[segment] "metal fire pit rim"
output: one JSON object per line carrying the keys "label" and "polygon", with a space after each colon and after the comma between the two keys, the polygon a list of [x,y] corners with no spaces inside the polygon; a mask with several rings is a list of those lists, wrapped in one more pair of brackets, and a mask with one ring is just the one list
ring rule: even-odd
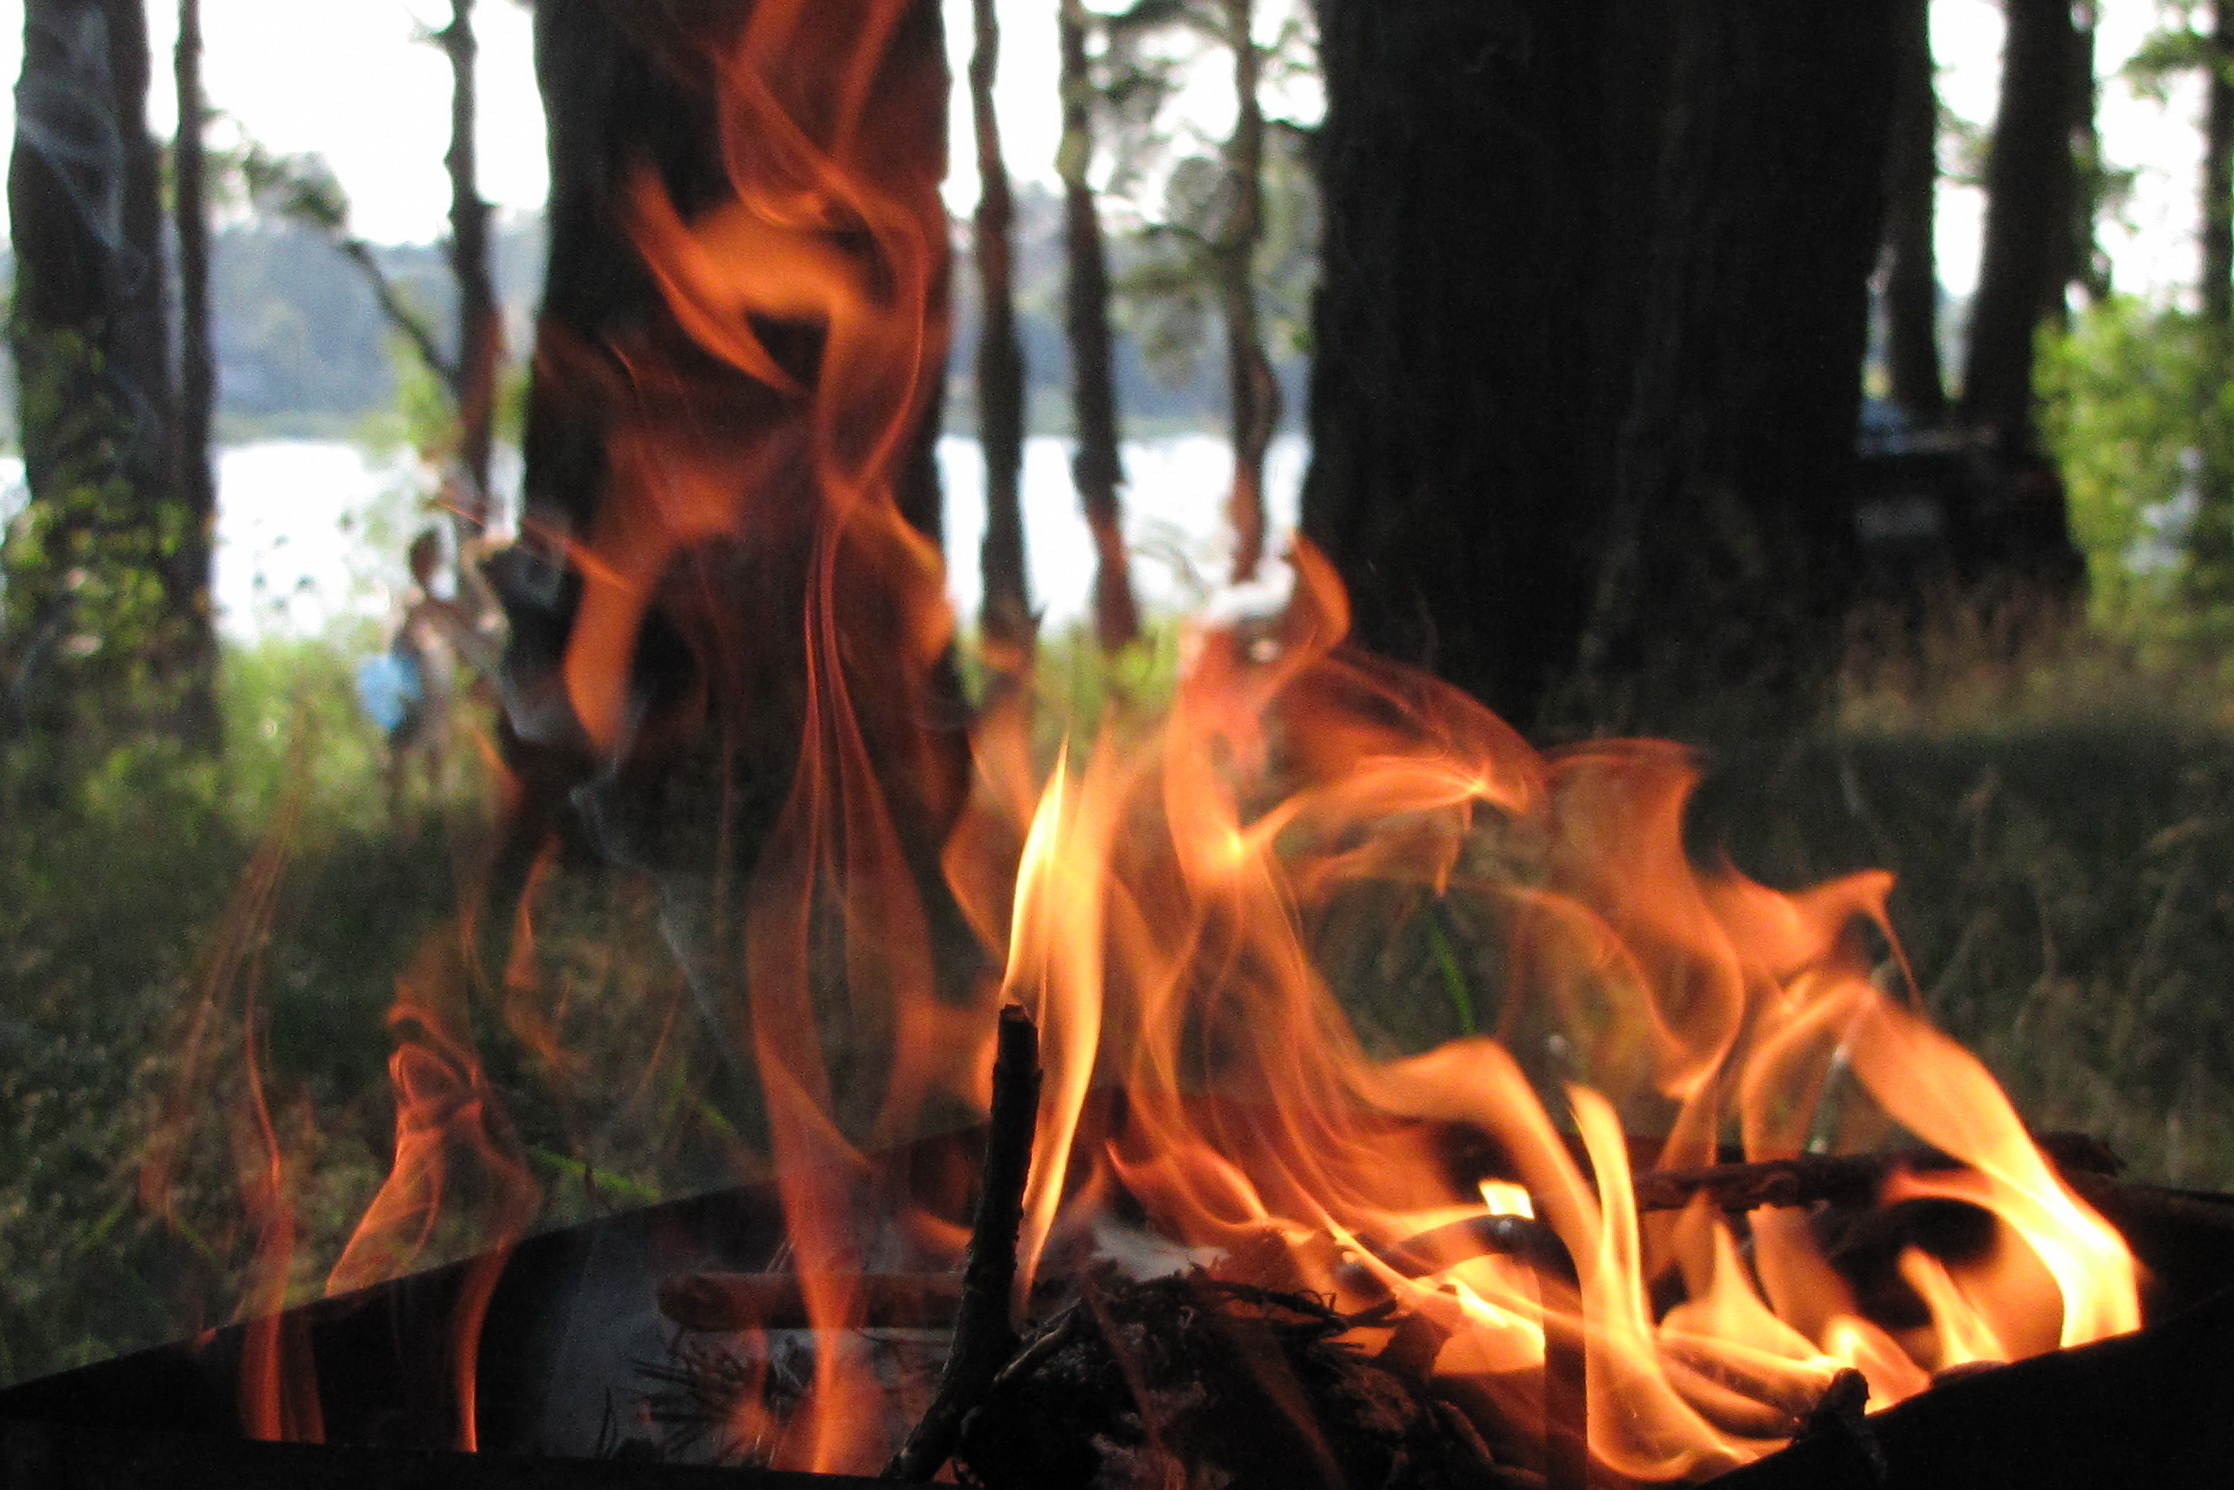
{"label": "metal fire pit rim", "polygon": [[929,1490],[901,1483],[848,1475],[682,1464],[620,1458],[581,1459],[342,1444],[268,1443],[219,1436],[0,1419],[0,1490],[438,1490],[694,1490]]}

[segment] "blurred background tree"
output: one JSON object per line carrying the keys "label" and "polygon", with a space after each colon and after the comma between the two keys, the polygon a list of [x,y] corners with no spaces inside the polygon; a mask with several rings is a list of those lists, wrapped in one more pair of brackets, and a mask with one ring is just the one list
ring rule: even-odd
{"label": "blurred background tree", "polygon": [[167,290],[157,150],[145,122],[151,58],[140,0],[32,0],[25,8],[25,57],[8,185],[17,271],[8,333],[17,368],[28,502],[0,555],[8,604],[0,634],[0,744],[15,743],[51,761],[92,756],[135,732],[152,730],[206,743],[216,651],[208,595],[208,515],[178,489],[173,442],[177,403],[166,328]]}

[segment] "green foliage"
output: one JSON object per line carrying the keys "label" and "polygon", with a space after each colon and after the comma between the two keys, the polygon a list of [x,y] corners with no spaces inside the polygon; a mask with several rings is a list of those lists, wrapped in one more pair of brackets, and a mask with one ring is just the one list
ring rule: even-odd
{"label": "green foliage", "polygon": [[136,730],[162,723],[179,706],[179,684],[166,666],[187,644],[165,580],[190,535],[188,513],[127,445],[133,428],[119,408],[96,345],[78,332],[18,330],[15,339],[32,499],[7,529],[0,562],[0,756],[36,756],[45,773],[62,776]]}
{"label": "green foliage", "polygon": [[2198,23],[2197,6],[2190,0],[2179,0],[2163,8],[2171,13],[2172,22],[2148,35],[2123,66],[2122,74],[2138,95],[2160,104],[2169,101],[2171,87],[2180,77],[2218,65],[2226,65],[2225,59],[2216,59],[2214,41]]}
{"label": "green foliage", "polygon": [[186,1231],[172,1235],[140,1210],[134,1180],[206,947],[286,781],[307,776],[308,809],[296,851],[317,863],[289,944],[268,956],[267,983],[283,995],[268,1033],[276,1065],[327,1090],[358,1089],[380,1077],[380,1018],[396,965],[387,950],[426,922],[447,886],[443,867],[403,863],[383,848],[366,803],[378,805],[377,744],[348,698],[345,662],[305,644],[234,653],[225,674],[224,715],[231,738],[222,761],[190,755],[161,740],[138,740],[88,763],[60,794],[22,791],[24,762],[7,762],[0,791],[0,1137],[0,1382],[163,1340],[222,1319],[227,1300],[182,1286],[222,1250],[224,1145],[201,1193],[184,1196]]}
{"label": "green foliage", "polygon": [[[432,457],[454,448],[458,439],[457,417],[449,389],[440,376],[399,336],[390,336],[389,343],[396,387],[393,404],[358,421],[353,432],[357,442],[380,454],[405,450]],[[531,388],[531,368],[525,361],[510,358],[501,366],[494,421],[497,442],[517,446],[524,434],[528,396]]]}
{"label": "green foliage", "polygon": [[[1244,248],[1235,235],[1239,192],[1223,148],[1173,126],[1165,110],[1187,85],[1189,73],[1236,45],[1234,11],[1220,0],[1141,0],[1107,18],[1099,81],[1114,137],[1113,191],[1133,198],[1139,222],[1119,258],[1120,315],[1158,380],[1173,388],[1194,380],[1215,324],[1222,262]],[[1249,247],[1267,351],[1276,357],[1304,351],[1316,275],[1317,201],[1306,126],[1278,116],[1276,105],[1295,79],[1315,75],[1316,49],[1307,14],[1298,8],[1288,10],[1272,39],[1250,38],[1259,69],[1258,104],[1267,110],[1260,171],[1257,242]],[[1252,12],[1278,9],[1259,0]]]}
{"label": "green foliage", "polygon": [[2234,469],[2234,396],[2218,360],[2209,354],[2205,330],[2192,313],[2116,295],[2077,314],[2068,333],[2046,333],[2039,369],[2045,436],[2064,470],[2075,539],[2088,557],[2095,622],[2111,635],[2154,645],[2215,647],[2234,632],[2234,617],[2193,603],[2196,596],[2224,588],[2234,577],[2204,573],[2192,538],[2199,476],[2209,468]]}
{"label": "green foliage", "polygon": [[414,354],[405,338],[392,332],[386,339],[395,376],[395,392],[392,404],[362,419],[355,433],[359,442],[382,454],[403,450],[426,453],[447,450],[455,445],[457,420],[449,388],[437,371]]}
{"label": "green foliage", "polygon": [[[1121,321],[1138,343],[1151,372],[1168,386],[1182,386],[1197,376],[1217,323],[1218,255],[1225,250],[1220,237],[1231,191],[1223,165],[1209,156],[1191,155],[1174,162],[1166,177],[1162,210],[1139,225],[1119,274]],[[1308,131],[1275,122],[1267,128],[1261,189],[1262,234],[1255,256],[1258,309],[1268,352],[1276,359],[1308,355],[1311,308],[1317,280],[1318,199],[1307,151]]]}

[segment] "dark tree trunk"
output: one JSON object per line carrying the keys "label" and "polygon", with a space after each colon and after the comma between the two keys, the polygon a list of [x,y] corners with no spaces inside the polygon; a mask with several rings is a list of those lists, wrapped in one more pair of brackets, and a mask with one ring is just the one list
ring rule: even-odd
{"label": "dark tree trunk", "polygon": [[2234,328],[2234,75],[2234,0],[2215,0],[2209,37],[2201,191],[2201,266],[2200,300],[2205,327],[2223,336]]}
{"label": "dark tree trunk", "polygon": [[1226,41],[1233,54],[1236,122],[1225,152],[1233,202],[1215,247],[1220,296],[1227,337],[1230,425],[1235,465],[1228,507],[1234,547],[1231,577],[1236,584],[1253,580],[1262,559],[1266,536],[1264,477],[1266,456],[1280,417],[1279,385],[1263,346],[1256,297],[1256,258],[1263,231],[1263,160],[1265,124],[1260,93],[1261,54],[1253,37],[1254,0],[1222,0]]}
{"label": "dark tree trunk", "polygon": [[459,420],[459,463],[467,484],[454,514],[461,538],[478,536],[489,521],[493,434],[503,336],[497,296],[491,268],[490,208],[479,192],[477,158],[477,37],[473,27],[473,0],[452,0],[452,20],[438,38],[451,64],[453,79],[451,142],[445,161],[452,188],[450,253],[458,291],[458,322],[451,391]]}
{"label": "dark tree trunk", "polygon": [[[551,149],[550,251],[526,429],[523,540],[490,564],[512,625],[503,679],[508,750],[523,785],[508,863],[516,868],[577,802],[605,852],[656,877],[671,938],[734,1055],[759,1038],[812,1041],[812,1014],[742,1029],[745,902],[819,886],[888,838],[916,893],[854,880],[866,901],[847,911],[847,956],[926,970],[925,921],[942,952],[969,941],[942,895],[939,853],[969,780],[965,713],[951,663],[936,645],[946,614],[922,539],[937,540],[936,484],[928,480],[946,338],[946,233],[936,185],[944,173],[946,72],[937,0],[909,5],[866,77],[829,53],[860,41],[849,25],[802,32],[796,49],[804,132],[883,210],[871,233],[746,212],[730,164],[757,193],[794,190],[778,160],[748,150],[717,102],[717,61],[753,29],[751,0],[685,7],[615,6],[603,0],[539,0],[535,41]],[[924,296],[894,366],[860,357],[861,320],[830,313],[753,323],[774,363],[756,376],[718,346],[722,314],[686,326],[630,233],[682,234],[713,223],[739,226],[867,294]],[[848,473],[890,465],[906,533],[843,500]],[[821,106],[849,75],[866,91],[869,147],[832,139]],[[894,448],[848,419],[867,388],[873,408],[913,422]],[[719,261],[749,279],[767,260],[731,249]],[[919,256],[903,264],[885,253],[895,233]],[[873,948],[856,921],[893,931]],[[875,1099],[866,1081],[845,1102]]]}
{"label": "dark tree trunk", "polygon": [[0,696],[9,732],[25,727],[57,733],[137,713],[141,724],[171,719],[179,699],[132,696],[140,666],[152,657],[158,680],[178,681],[182,628],[207,626],[207,611],[186,619],[174,613],[171,581],[185,581],[180,548],[195,541],[171,494],[172,405],[155,147],[144,122],[151,59],[140,0],[28,0],[9,195],[18,278],[8,333],[20,375],[22,443],[31,501],[7,542],[7,611]]}
{"label": "dark tree trunk", "polygon": [[1972,307],[1961,408],[1970,423],[1995,431],[2018,448],[2029,447],[2032,437],[2034,342],[2041,323],[2058,314],[2071,266],[2068,248],[2076,193],[2071,132],[2077,113],[2072,60],[2077,44],[2070,0],[2008,0],[2002,86],[1987,174],[1986,222],[1979,285]]}
{"label": "dark tree trunk", "polygon": [[1937,164],[1938,106],[1929,28],[1930,0],[1897,0],[1899,58],[1888,161],[1885,287],[1886,360],[1892,401],[1922,423],[1936,422],[1945,412],[1945,396],[1938,338],[1939,287],[1934,247]]}
{"label": "dark tree trunk", "polygon": [[1628,728],[1791,729],[1817,717],[1837,672],[1855,563],[1852,498],[1868,280],[1882,232],[1882,181],[1897,58],[1892,4],[1879,0],[1800,8],[1779,0],[1681,0],[1642,351],[1620,444],[1617,498],[1584,666],[1597,722]]}
{"label": "dark tree trunk", "polygon": [[1013,286],[1013,200],[1002,148],[993,93],[999,62],[1000,33],[994,0],[972,0],[975,46],[968,72],[981,192],[974,219],[974,254],[982,309],[975,372],[980,441],[986,472],[986,525],[980,555],[983,589],[979,622],[987,645],[1018,655],[1031,644],[1035,626],[1028,584],[1020,491],[1025,425],[1025,364],[1015,316]]}
{"label": "dark tree trunk", "polygon": [[2221,604],[2234,593],[2234,450],[2230,450],[2217,408],[2229,366],[2234,366],[2234,75],[2234,0],[2215,0],[2208,39],[2201,195],[2200,259],[2201,352],[2204,371],[2198,391],[2203,427],[2215,437],[2204,438],[2198,482],[2198,505],[2188,538],[2187,588],[2192,598],[2204,604]]}
{"label": "dark tree trunk", "polygon": [[179,282],[180,326],[176,459],[172,480],[184,523],[168,574],[171,608],[178,624],[183,696],[179,715],[182,731],[192,740],[214,748],[220,736],[214,685],[218,654],[211,589],[217,494],[211,459],[217,374],[211,336],[209,231],[204,130],[206,106],[201,79],[202,40],[200,0],[181,0],[174,65],[179,117],[173,153],[173,182]]}
{"label": "dark tree trunk", "polygon": [[1357,639],[1381,653],[1432,668],[1526,728],[1571,666],[1588,611],[1594,558],[1636,331],[1655,124],[1666,44],[1664,7],[1602,0],[1534,0],[1514,6],[1455,7],[1416,0],[1321,0],[1321,45],[1329,105],[1320,138],[1323,277],[1315,307],[1310,419],[1314,450],[1302,504],[1305,535],[1332,559],[1351,592]]}
{"label": "dark tree trunk", "polygon": [[1851,559],[1850,490],[1870,273],[1877,253],[1895,51],[1891,0],[1798,9],[1775,0],[1462,8],[1381,0],[1325,0],[1321,12],[1329,107],[1323,135],[1324,277],[1317,309],[1306,533],[1332,556],[1350,587],[1362,642],[1431,666],[1525,727],[1759,728],[1789,724],[1815,709],[1835,658]]}
{"label": "dark tree trunk", "polygon": [[1065,192],[1066,310],[1076,443],[1072,472],[1098,556],[1093,599],[1097,638],[1104,651],[1116,651],[1138,635],[1139,621],[1124,544],[1119,493],[1123,480],[1109,313],[1110,284],[1098,207],[1089,176],[1095,144],[1094,83],[1087,45],[1091,16],[1082,0],[1061,0],[1058,21],[1063,130],[1058,166]]}

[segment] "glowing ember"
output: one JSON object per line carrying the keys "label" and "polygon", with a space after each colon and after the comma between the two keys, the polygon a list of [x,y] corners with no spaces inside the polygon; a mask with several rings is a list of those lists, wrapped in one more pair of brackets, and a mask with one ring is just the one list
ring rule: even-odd
{"label": "glowing ember", "polygon": [[[1433,1369],[1472,1377],[1515,1423],[1543,1413],[1546,1352],[1578,1341],[1587,1363],[1590,1456],[1635,1479],[1693,1478],[1766,1454],[1842,1366],[1867,1375],[1877,1406],[1919,1391],[1936,1369],[2079,1343],[2137,1327],[2136,1268],[2118,1236],[2058,1179],[1980,1064],[1923,1022],[1892,952],[1881,874],[1790,895],[1690,863],[1680,833],[1693,771],[1673,746],[1626,741],[1542,756],[1469,699],[1427,678],[1343,649],[1347,604],[1326,563],[1300,548],[1292,604],[1272,630],[1203,626],[1190,633],[1176,698],[1153,729],[1118,717],[1037,775],[1014,703],[986,716],[967,803],[939,778],[920,704],[951,635],[936,551],[899,517],[892,491],[940,368],[943,214],[907,100],[929,84],[892,57],[912,11],[902,0],[761,0],[718,61],[728,199],[687,214],[648,176],[634,196],[636,236],[676,319],[705,351],[765,384],[796,416],[740,443],[694,442],[650,412],[617,433],[599,523],[569,548],[585,586],[563,673],[584,737],[614,760],[633,750],[629,665],[676,562],[707,543],[799,553],[796,631],[737,641],[754,665],[700,668],[707,679],[791,679],[803,701],[790,791],[738,901],[744,929],[734,1026],[760,1073],[800,1294],[823,1330],[860,1324],[871,1224],[853,1202],[862,1149],[919,1131],[926,1102],[981,1105],[997,1004],[1016,1000],[1040,1021],[1046,1076],[1020,1257],[1026,1281],[1077,1251],[1120,1196],[1166,1240],[1359,1311],[1387,1297],[1449,1330]],[[1706,1166],[1733,1137],[1750,1161],[1873,1148],[1904,1131],[1962,1166],[1894,1176],[1881,1198],[1959,1200],[1994,1217],[1994,1244],[1976,1258],[1901,1257],[1923,1324],[1873,1323],[1799,1211],[1637,1213],[1629,1134],[1662,1134],[1656,1168]],[[467,1155],[507,1237],[526,1215],[478,1066],[427,975],[411,980],[409,1038],[396,1058],[397,1169],[332,1277],[337,1289],[406,1267],[444,1205],[445,1168]],[[1428,933],[1499,1026],[1408,1056],[1368,1048],[1324,970]],[[753,1395],[737,1434],[795,1468],[873,1470],[892,1446],[885,1392],[855,1353],[823,1349],[801,1406],[779,1424]],[[921,875],[902,824],[943,819],[950,893],[1003,971],[960,996],[939,992]],[[817,1022],[833,997],[895,1051],[873,1112],[834,1092]],[[1471,1221],[1531,1217],[1554,1231],[1574,1263],[1572,1287],[1465,1240]],[[1438,1123],[1484,1134],[1504,1162],[1495,1179],[1457,1175],[1432,1136]],[[820,340],[810,369],[769,350],[769,325],[807,325]],[[1494,947],[1458,966],[1442,925],[1494,927]],[[752,691],[705,716],[734,722],[779,697]],[[949,1221],[899,1217],[908,1235],[959,1241]],[[1093,1121],[1094,1091],[1123,1094]]]}

